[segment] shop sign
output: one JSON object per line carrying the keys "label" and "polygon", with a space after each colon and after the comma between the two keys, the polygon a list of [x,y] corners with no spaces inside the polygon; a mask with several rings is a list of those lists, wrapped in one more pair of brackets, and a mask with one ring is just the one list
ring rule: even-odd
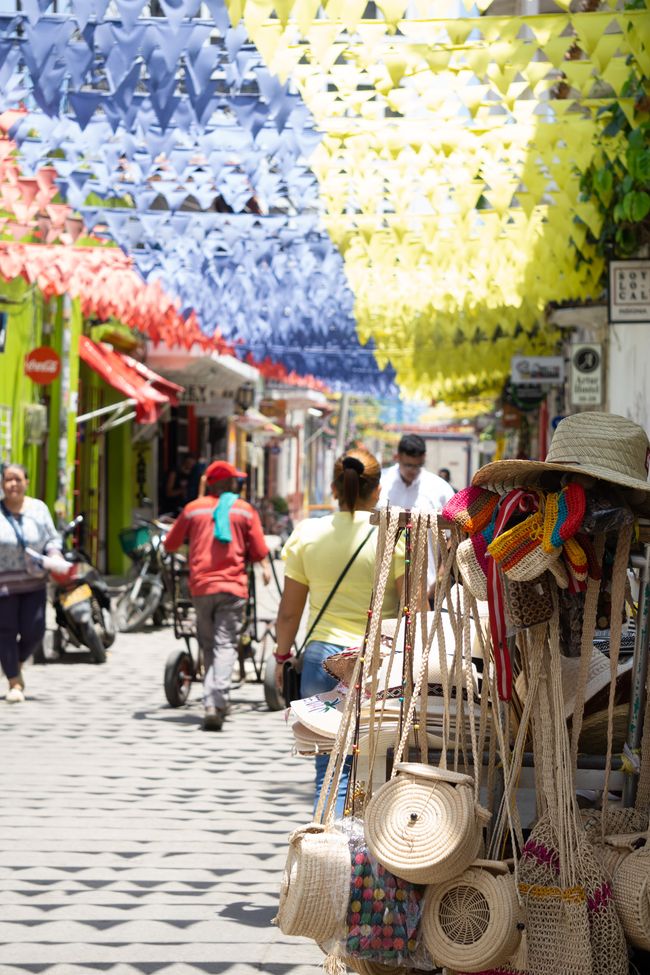
{"label": "shop sign", "polygon": [[572,406],[593,406],[602,404],[602,348],[600,344],[577,344],[571,346],[571,368],[570,399]]}
{"label": "shop sign", "polygon": [[650,323],[650,260],[621,260],[609,262],[609,323]]}
{"label": "shop sign", "polygon": [[205,406],[223,402],[223,400],[228,400],[229,408],[232,409],[234,394],[228,396],[221,390],[205,384],[184,383],[184,391],[178,397],[179,405],[190,406]]}
{"label": "shop sign", "polygon": [[26,376],[36,383],[44,385],[50,384],[59,376],[61,368],[61,359],[55,350],[49,347],[42,346],[30,351],[26,356],[24,362],[24,372]]}
{"label": "shop sign", "polygon": [[511,360],[511,380],[513,384],[562,385],[564,381],[564,360],[562,356],[513,356]]}

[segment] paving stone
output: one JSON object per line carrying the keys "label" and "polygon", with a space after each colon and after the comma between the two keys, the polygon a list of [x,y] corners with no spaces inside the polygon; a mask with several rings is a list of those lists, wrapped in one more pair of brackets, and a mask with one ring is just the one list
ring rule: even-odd
{"label": "paving stone", "polygon": [[97,667],[72,652],[62,661],[28,668],[26,704],[9,706],[0,698],[3,785],[0,801],[0,975],[254,975],[321,975],[323,956],[317,946],[305,940],[287,938],[272,924],[289,831],[311,819],[313,768],[309,760],[292,758],[284,715],[267,711],[261,685],[248,681],[234,688],[234,709],[220,733],[203,733],[199,685],[186,708],[169,709],[161,685],[166,657],[176,644],[168,629],[119,635],[106,665]]}

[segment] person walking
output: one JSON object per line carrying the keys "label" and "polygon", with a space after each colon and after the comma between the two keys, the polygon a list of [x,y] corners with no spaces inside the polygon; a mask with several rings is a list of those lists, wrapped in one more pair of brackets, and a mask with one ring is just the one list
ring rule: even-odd
{"label": "person walking", "polygon": [[10,462],[3,467],[2,474],[3,499],[0,503],[0,664],[10,687],[4,699],[9,703],[21,703],[25,700],[22,666],[45,637],[46,586],[47,572],[25,549],[44,555],[60,553],[63,546],[45,502],[27,495],[28,476],[24,466]]}
{"label": "person walking", "polygon": [[[333,689],[338,682],[323,669],[323,662],[327,657],[351,647],[360,645],[364,637],[373,582],[378,532],[370,524],[370,514],[379,499],[380,469],[377,459],[365,449],[351,449],[336,460],[331,490],[340,508],[336,514],[316,519],[306,519],[296,527],[283,547],[282,557],[285,562],[284,587],[276,622],[276,685],[281,688],[283,664],[293,656],[292,650],[306,602],[309,597],[309,640],[304,650],[301,680],[301,695],[307,697]],[[387,617],[396,616],[404,571],[404,542],[398,544],[387,584],[384,612]],[[318,800],[329,758],[325,753],[315,756],[315,807]],[[337,815],[342,815],[349,770],[349,761],[340,782],[336,807]],[[345,576],[340,578],[347,565]]]}
{"label": "person walking", "polygon": [[[449,483],[437,475],[424,469],[426,453],[426,445],[424,439],[416,434],[405,434],[400,439],[395,457],[395,464],[383,471],[381,477],[381,488],[379,507],[396,506],[405,509],[439,513],[455,492]],[[435,587],[435,559],[431,541],[427,579],[428,595],[431,604]]]}
{"label": "person walking", "polygon": [[271,575],[268,551],[259,517],[255,509],[236,493],[236,479],[247,476],[225,461],[214,461],[205,471],[206,494],[185,506],[164,540],[165,549],[172,554],[189,540],[189,587],[197,618],[197,637],[203,656],[205,674],[203,684],[204,720],[203,725],[206,730],[220,730],[228,710],[233,668],[238,656],[238,644],[242,628],[248,591],[247,562],[261,562],[264,585],[268,585]]}

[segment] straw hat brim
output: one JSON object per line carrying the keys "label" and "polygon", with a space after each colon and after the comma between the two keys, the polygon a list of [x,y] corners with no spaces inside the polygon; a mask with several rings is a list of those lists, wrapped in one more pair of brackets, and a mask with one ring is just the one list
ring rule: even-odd
{"label": "straw hat brim", "polygon": [[475,474],[472,480],[472,485],[486,488],[501,493],[512,488],[536,485],[544,472],[555,472],[561,475],[571,473],[590,477],[640,493],[637,497],[631,495],[628,499],[631,507],[646,514],[650,514],[650,483],[592,464],[574,465],[568,464],[514,459],[493,462],[482,467]]}

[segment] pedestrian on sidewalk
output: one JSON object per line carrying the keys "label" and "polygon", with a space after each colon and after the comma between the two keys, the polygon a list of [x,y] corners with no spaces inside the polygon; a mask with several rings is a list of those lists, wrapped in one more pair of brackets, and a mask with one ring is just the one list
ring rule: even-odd
{"label": "pedestrian on sidewalk", "polygon": [[0,664],[9,684],[5,700],[9,703],[20,703],[24,701],[24,680],[21,667],[44,638],[45,628],[46,590],[47,572],[26,552],[27,547],[39,554],[61,553],[62,544],[45,502],[27,495],[28,477],[23,465],[10,462],[2,469],[2,486],[3,498],[0,504]]}
{"label": "pedestrian on sidewalk", "polygon": [[268,552],[258,514],[253,507],[236,493],[236,480],[247,476],[225,461],[216,461],[209,465],[205,473],[206,493],[185,506],[164,540],[165,550],[173,553],[189,540],[189,587],[197,618],[197,637],[203,656],[205,673],[203,685],[204,725],[205,730],[220,730],[228,710],[233,668],[238,656],[238,648],[248,593],[247,562],[261,562],[264,585],[269,583],[271,574]]}
{"label": "pedestrian on sidewalk", "polygon": [[[370,524],[370,514],[377,504],[380,486],[380,467],[376,458],[363,448],[354,448],[336,460],[331,490],[340,507],[337,513],[321,518],[303,520],[294,530],[282,550],[282,557],[285,561],[284,586],[276,623],[276,685],[281,688],[283,664],[290,658],[306,602],[309,596],[308,642],[304,650],[300,692],[304,698],[334,689],[337,681],[324,670],[323,663],[327,657],[363,643],[373,583],[377,541],[377,533]],[[396,617],[404,572],[404,546],[402,542],[396,549],[393,565],[387,584],[384,611],[386,617]],[[329,758],[325,753],[315,756],[315,806],[318,800]],[[342,816],[349,771],[347,761],[339,786],[336,808],[337,815]],[[345,576],[340,578],[347,565]]]}
{"label": "pedestrian on sidewalk", "polygon": [[[405,434],[400,439],[395,457],[395,464],[383,471],[381,475],[381,489],[379,507],[397,506],[403,509],[437,513],[441,512],[445,505],[454,495],[455,491],[447,481],[432,472],[425,470],[426,446],[424,439],[416,434]],[[429,601],[432,606],[436,581],[435,556],[430,542],[428,573],[427,580]]]}

